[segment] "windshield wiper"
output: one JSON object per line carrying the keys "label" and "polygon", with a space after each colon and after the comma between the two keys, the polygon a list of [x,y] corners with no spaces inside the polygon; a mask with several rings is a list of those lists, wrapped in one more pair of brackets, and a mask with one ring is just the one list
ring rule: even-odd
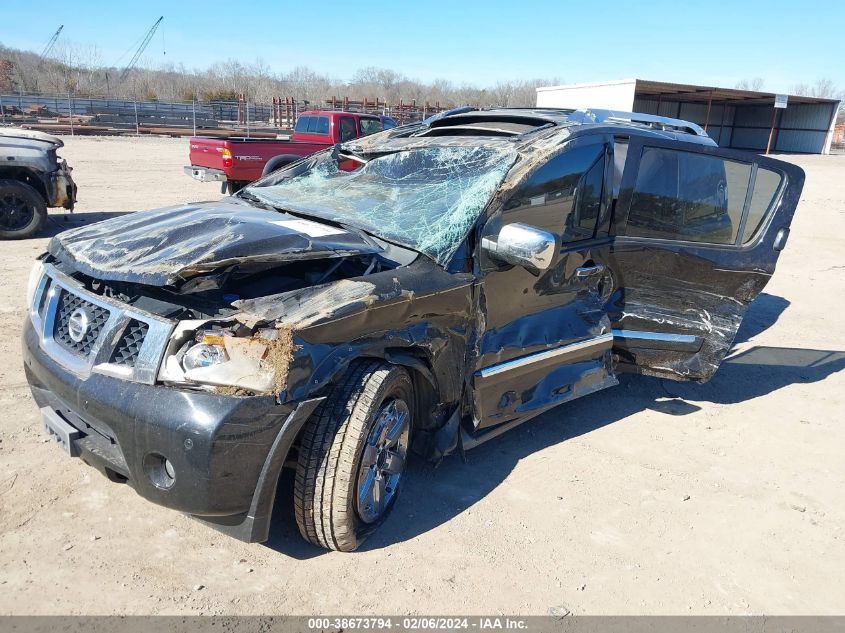
{"label": "windshield wiper", "polygon": [[269,203],[263,199],[250,192],[245,189],[242,189],[232,197],[249,201],[255,205],[269,210],[282,211],[279,208]]}

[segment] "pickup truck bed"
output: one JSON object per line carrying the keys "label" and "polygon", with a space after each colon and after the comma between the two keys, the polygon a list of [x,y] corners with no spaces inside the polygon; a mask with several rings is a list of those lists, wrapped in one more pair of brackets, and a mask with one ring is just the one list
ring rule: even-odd
{"label": "pickup truck bed", "polygon": [[269,169],[273,170],[342,142],[377,132],[396,125],[392,118],[373,115],[333,111],[314,111],[301,114],[290,139],[247,138],[242,136],[220,137],[197,136],[190,139],[189,165],[184,168],[185,173],[200,181],[209,182],[220,182],[232,192],[261,177],[268,162],[272,160]]}
{"label": "pickup truck bed", "polygon": [[200,181],[209,181],[247,183],[259,178],[266,163],[275,156],[286,155],[293,161],[310,155],[331,146],[331,142],[313,142],[272,139],[258,139],[239,137],[216,138],[212,137],[191,137],[189,158],[192,165],[184,170]]}

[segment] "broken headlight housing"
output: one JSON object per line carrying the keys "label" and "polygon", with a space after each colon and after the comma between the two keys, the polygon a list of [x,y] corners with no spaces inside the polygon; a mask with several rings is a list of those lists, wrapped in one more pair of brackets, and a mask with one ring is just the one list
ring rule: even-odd
{"label": "broken headlight housing", "polygon": [[207,322],[185,321],[178,325],[169,342],[159,374],[159,380],[167,384],[193,386],[210,389],[219,388],[230,388],[256,394],[279,392],[285,376],[279,377],[280,372],[286,374],[286,365],[280,363],[276,353],[279,332],[275,330],[261,330],[249,336],[238,336],[238,327],[212,327]]}

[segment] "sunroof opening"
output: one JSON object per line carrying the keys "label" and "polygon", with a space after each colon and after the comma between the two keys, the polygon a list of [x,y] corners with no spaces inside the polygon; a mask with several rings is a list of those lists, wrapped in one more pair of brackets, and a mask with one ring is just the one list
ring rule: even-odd
{"label": "sunroof opening", "polygon": [[506,137],[522,135],[553,124],[550,120],[537,117],[482,114],[465,114],[441,118],[443,119],[432,121],[428,129],[418,135],[421,136],[502,136]]}

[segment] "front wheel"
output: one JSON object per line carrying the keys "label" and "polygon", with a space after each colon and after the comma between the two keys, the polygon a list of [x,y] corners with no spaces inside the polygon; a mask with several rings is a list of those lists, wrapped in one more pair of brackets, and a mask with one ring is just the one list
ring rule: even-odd
{"label": "front wheel", "polygon": [[27,184],[13,180],[0,180],[0,239],[23,239],[31,237],[39,231],[47,219],[47,210],[45,202],[41,195],[33,188]]}
{"label": "front wheel", "polygon": [[294,502],[296,519],[301,533],[311,543],[331,550],[352,551],[386,518],[396,500],[407,457],[413,419],[413,390],[410,376],[404,368],[377,361],[355,363],[341,381],[333,387],[326,400],[307,423],[303,433],[296,474]]}

